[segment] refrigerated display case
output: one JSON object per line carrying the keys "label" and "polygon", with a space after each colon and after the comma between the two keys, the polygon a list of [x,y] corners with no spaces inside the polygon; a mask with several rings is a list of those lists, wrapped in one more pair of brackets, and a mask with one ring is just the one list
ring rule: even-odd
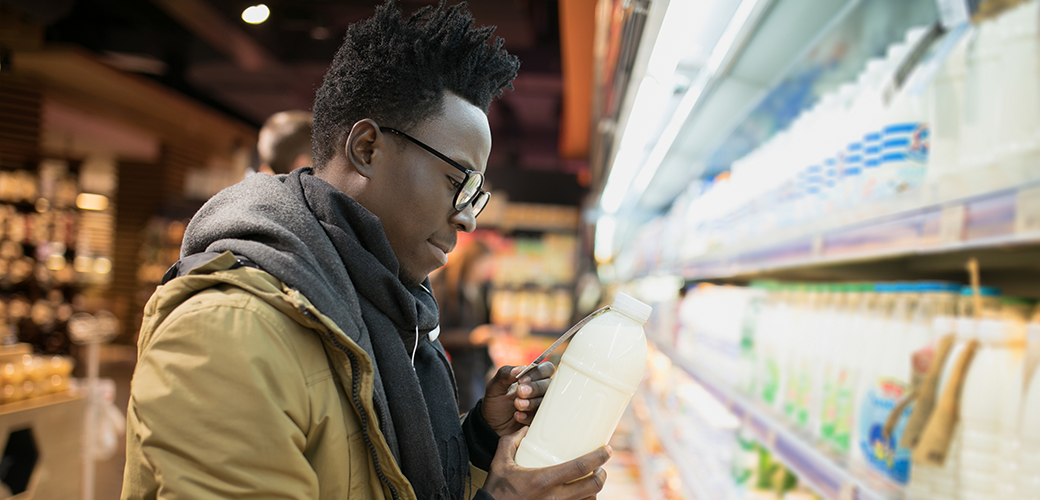
{"label": "refrigerated display case", "polygon": [[[661,291],[647,334],[671,368],[683,372],[736,419],[736,427],[684,442],[681,437],[696,421],[655,402],[652,388],[636,398],[648,421],[670,433],[661,448],[686,472],[684,491],[696,498],[725,498],[722,493],[700,490],[694,474],[705,467],[690,456],[721,435],[750,436],[814,493],[826,499],[1026,498],[1037,485],[1035,414],[1037,340],[1028,341],[1034,301],[1039,297],[1040,219],[1040,80],[1040,2],[852,2],[820,3],[733,1],[731,38],[713,42],[721,65],[699,65],[684,54],[671,76],[676,96],[657,118],[639,153],[625,152],[624,139],[615,142],[611,176],[626,179],[620,191],[603,182],[587,218],[597,221],[595,255],[603,278],[638,298],[647,281],[670,277],[684,284]],[[626,102],[639,103],[639,77],[662,78],[651,66],[638,68]],[[651,61],[658,52],[653,34],[642,40]],[[666,40],[668,19],[651,25]],[[634,104],[618,123],[640,117]],[[669,13],[683,2],[669,1],[662,8]],[[674,383],[659,395],[679,392]]]}

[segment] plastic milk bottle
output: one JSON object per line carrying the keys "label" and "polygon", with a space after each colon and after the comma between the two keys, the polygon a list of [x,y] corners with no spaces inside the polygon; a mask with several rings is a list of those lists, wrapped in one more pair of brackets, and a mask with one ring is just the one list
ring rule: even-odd
{"label": "plastic milk bottle", "polygon": [[1021,473],[1018,479],[1018,491],[1020,499],[1040,499],[1040,370],[1034,364],[1040,352],[1040,323],[1033,322],[1029,328],[1029,338],[1026,375],[1028,380],[1022,404],[1022,410],[1020,422],[1020,433],[1021,447],[1019,451],[1019,469]]}
{"label": "plastic milk bottle", "polygon": [[650,317],[651,307],[624,293],[619,293],[611,306],[611,310],[593,319],[579,330],[571,340],[528,433],[519,446],[515,459],[520,466],[531,468],[546,467],[574,459],[607,443],[640,381],[646,364],[647,348],[643,325]]}

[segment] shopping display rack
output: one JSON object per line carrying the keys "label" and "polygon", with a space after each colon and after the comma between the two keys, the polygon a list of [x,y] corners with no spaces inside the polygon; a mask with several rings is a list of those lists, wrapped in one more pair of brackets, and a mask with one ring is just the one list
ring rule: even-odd
{"label": "shopping display rack", "polygon": [[904,207],[889,214],[843,225],[822,221],[817,227],[785,238],[774,234],[748,241],[740,246],[671,265],[660,266],[646,261],[638,274],[673,272],[689,280],[700,280],[749,276],[795,269],[872,262],[924,255],[948,255],[997,248],[1007,249],[1040,244],[1040,183],[1036,182],[951,201],[916,207]]}
{"label": "shopping display rack", "polygon": [[[899,500],[903,498],[902,488],[880,477],[867,478],[853,473],[834,456],[817,447],[808,436],[793,429],[779,416],[688,361],[675,354],[673,349],[661,348],[661,352],[667,355],[674,365],[681,368],[725,406],[744,423],[744,427],[779,460],[787,466],[803,482],[825,499],[842,500]],[[682,455],[673,455],[674,459]]]}

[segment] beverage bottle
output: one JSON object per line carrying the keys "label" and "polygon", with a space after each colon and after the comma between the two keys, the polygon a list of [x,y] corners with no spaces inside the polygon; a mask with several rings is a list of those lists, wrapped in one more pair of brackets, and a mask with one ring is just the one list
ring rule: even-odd
{"label": "beverage bottle", "polygon": [[1014,345],[1022,340],[1015,338],[1018,333],[1009,323],[998,319],[983,319],[978,322],[978,336],[980,347],[971,364],[963,385],[960,412],[962,431],[962,440],[959,452],[959,500],[977,500],[997,498],[997,485],[1003,449],[1001,445],[1003,412],[1008,408],[1009,397],[1005,393],[1013,376],[1016,355]]}
{"label": "beverage bottle", "polygon": [[594,318],[582,327],[571,339],[528,433],[519,446],[515,459],[519,465],[530,468],[550,466],[574,459],[607,443],[640,381],[646,364],[647,348],[643,326],[650,316],[651,306],[620,292],[611,304],[611,310]]}
{"label": "beverage bottle", "polygon": [[1034,315],[1034,320],[1029,326],[1025,374],[1028,380],[1024,393],[1019,430],[1020,447],[1019,456],[1018,498],[1032,500],[1040,499],[1040,424],[1040,369],[1037,369],[1036,362],[1040,357],[1040,324],[1038,315]]}
{"label": "beverage bottle", "polygon": [[832,445],[835,434],[837,411],[837,400],[839,387],[847,376],[847,367],[845,363],[847,332],[843,330],[843,325],[848,325],[851,319],[850,315],[851,303],[854,299],[856,290],[852,284],[831,284],[832,298],[826,311],[825,340],[821,347],[819,362],[821,373],[822,397],[819,406],[820,416],[819,435],[828,446]]}
{"label": "beverage bottle", "polygon": [[961,117],[965,83],[967,38],[959,30],[946,35],[946,37],[960,37],[959,40],[946,39],[942,43],[956,43],[943,62],[932,83],[927,96],[930,101],[928,106],[929,114],[928,121],[931,126],[931,146],[927,182],[934,187],[938,199],[943,200],[962,197],[971,192],[970,183],[962,175],[960,161]]}
{"label": "beverage bottle", "polygon": [[1036,91],[1040,83],[1040,51],[1037,46],[1040,35],[1040,0],[1029,0],[1006,12],[996,20],[1000,34],[1001,98],[1002,111],[997,136],[1001,142],[998,153],[1004,179],[1010,185],[1018,185],[1037,178],[1036,163],[1040,157],[1040,96]]}
{"label": "beverage bottle", "polygon": [[853,418],[854,424],[850,433],[851,461],[852,469],[858,473],[871,470],[871,465],[875,452],[871,442],[872,425],[874,410],[873,388],[879,374],[879,359],[883,352],[888,348],[886,344],[888,325],[887,316],[892,304],[895,300],[897,285],[892,283],[875,283],[872,295],[866,302],[867,308],[863,328],[859,330],[857,343],[861,348],[858,363],[860,374],[854,398]]}
{"label": "beverage bottle", "polygon": [[966,65],[963,106],[960,115],[960,133],[959,154],[960,170],[974,181],[972,186],[976,193],[1003,187],[995,163],[999,140],[996,134],[999,128],[1002,96],[1001,95],[1000,38],[999,27],[991,20],[981,22],[974,38],[966,47]]}
{"label": "beverage bottle", "polygon": [[771,316],[774,322],[770,330],[770,339],[763,368],[763,383],[761,389],[761,398],[765,403],[779,412],[783,411],[785,404],[785,393],[787,385],[788,368],[791,346],[793,313],[793,287],[789,285],[778,285],[774,293],[776,298],[774,308]]}
{"label": "beverage bottle", "polygon": [[856,392],[870,343],[868,339],[871,309],[875,300],[874,285],[870,283],[850,285],[850,295],[846,312],[848,329],[843,329],[839,346],[840,360],[834,399],[834,429],[831,441],[840,456],[845,457],[850,452],[856,412]]}
{"label": "beverage bottle", "polygon": [[[912,352],[923,355],[921,349],[931,346],[934,355],[935,343],[943,336],[952,332],[957,296],[961,285],[945,282],[925,282],[920,284],[923,292],[909,329],[909,341]],[[913,498],[928,498],[932,493],[936,467],[923,463],[914,463],[907,489]],[[922,366],[910,377],[921,377],[918,382],[923,382],[923,375],[927,372],[927,368]]]}
{"label": "beverage bottle", "polygon": [[859,438],[869,465],[874,472],[902,484],[906,483],[909,477],[910,459],[910,450],[898,445],[911,408],[907,407],[901,414],[899,422],[890,436],[885,440],[883,429],[890,413],[907,394],[909,387],[909,369],[912,351],[909,342],[909,323],[920,297],[917,283],[901,283],[892,286],[890,294],[896,297],[890,301],[884,330],[879,333],[880,355],[875,362],[877,366],[868,385],[858,424],[860,431]]}
{"label": "beverage bottle", "polygon": [[1017,479],[1020,473],[1020,457],[1021,439],[1019,426],[1026,378],[1025,367],[1027,323],[1032,311],[1032,300],[1013,297],[1006,297],[1001,300],[1001,321],[1009,335],[1009,341],[1006,346],[1011,357],[1009,379],[1000,384],[1001,399],[999,460],[1002,466],[998,467],[996,497],[1001,498],[1017,498],[1018,492]]}

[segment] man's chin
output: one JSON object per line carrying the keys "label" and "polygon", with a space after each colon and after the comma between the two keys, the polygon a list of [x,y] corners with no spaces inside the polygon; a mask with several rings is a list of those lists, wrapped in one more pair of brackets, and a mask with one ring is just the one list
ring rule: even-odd
{"label": "man's chin", "polygon": [[407,287],[419,286],[425,281],[430,271],[426,273],[409,273],[402,269],[402,270],[399,274],[399,280]]}

